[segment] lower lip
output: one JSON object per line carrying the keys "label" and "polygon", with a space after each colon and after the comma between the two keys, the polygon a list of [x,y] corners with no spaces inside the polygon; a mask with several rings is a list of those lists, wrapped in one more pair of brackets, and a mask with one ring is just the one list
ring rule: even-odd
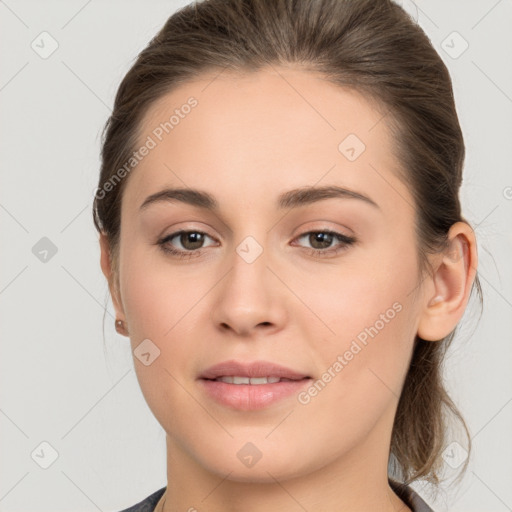
{"label": "lower lip", "polygon": [[271,405],[285,398],[298,393],[306,386],[310,383],[311,379],[307,378],[302,380],[292,381],[288,381],[266,384],[253,385],[249,384],[231,384],[219,381],[200,379],[201,384],[208,395],[220,404],[236,409],[245,411],[262,409]]}

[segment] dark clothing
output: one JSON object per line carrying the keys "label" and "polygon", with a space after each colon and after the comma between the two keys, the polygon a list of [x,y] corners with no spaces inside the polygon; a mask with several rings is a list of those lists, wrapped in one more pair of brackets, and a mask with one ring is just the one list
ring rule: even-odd
{"label": "dark clothing", "polygon": [[401,500],[408,505],[412,512],[434,512],[426,502],[421,498],[419,494],[415,492],[412,488],[404,484],[399,483],[389,479],[389,483],[394,492],[398,495]]}
{"label": "dark clothing", "polygon": [[164,493],[167,487],[164,487],[159,490],[155,492],[140,502],[128,508],[121,511],[122,512],[153,512],[156,505],[161,497]]}
{"label": "dark clothing", "polygon": [[[413,512],[434,512],[419,495],[411,487],[394,481],[390,479],[389,482],[391,487],[401,500],[405,502]],[[153,512],[156,505],[166,489],[166,487],[164,487],[155,492],[140,502],[120,512]]]}

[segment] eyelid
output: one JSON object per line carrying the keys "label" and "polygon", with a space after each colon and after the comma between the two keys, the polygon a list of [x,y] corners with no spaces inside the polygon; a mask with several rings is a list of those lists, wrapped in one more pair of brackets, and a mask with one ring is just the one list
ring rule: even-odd
{"label": "eyelid", "polygon": [[[189,220],[191,221],[180,222],[170,225],[166,224],[166,227],[159,232],[163,234],[158,235],[159,239],[166,237],[169,235],[184,231],[191,231],[203,233],[213,238],[220,238],[212,235],[208,232],[213,231],[217,232],[217,230],[211,226],[208,222],[204,222],[199,220]],[[202,227],[191,225],[189,224],[198,222]],[[168,233],[167,235],[164,233]]]}
{"label": "eyelid", "polygon": [[315,232],[335,232],[347,237],[348,238],[355,237],[355,232],[347,226],[332,221],[319,219],[315,221],[310,221],[302,225],[294,231],[293,237],[296,237],[306,233]]}

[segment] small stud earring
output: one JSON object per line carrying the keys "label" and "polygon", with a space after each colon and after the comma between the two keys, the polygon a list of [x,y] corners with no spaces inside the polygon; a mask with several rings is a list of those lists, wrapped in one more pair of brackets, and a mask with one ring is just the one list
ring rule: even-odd
{"label": "small stud earring", "polygon": [[128,334],[123,321],[119,319],[116,319],[115,324],[116,331],[120,334],[123,335],[127,336]]}

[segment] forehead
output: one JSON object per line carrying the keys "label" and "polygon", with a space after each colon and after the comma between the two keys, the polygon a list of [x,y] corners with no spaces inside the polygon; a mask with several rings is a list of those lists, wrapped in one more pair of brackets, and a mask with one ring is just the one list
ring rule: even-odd
{"label": "forehead", "polygon": [[338,184],[342,186],[363,189],[392,204],[400,196],[407,196],[408,191],[395,174],[399,164],[393,153],[394,145],[385,121],[384,109],[356,91],[332,84],[319,75],[293,68],[267,68],[256,72],[247,73],[217,72],[181,85],[154,102],[147,111],[140,128],[138,148],[150,139],[153,147],[132,172],[122,201],[134,206],[142,202],[146,196],[165,186],[185,186],[207,190],[218,196],[220,201],[237,200],[243,206],[253,199],[267,197],[270,184],[277,193],[291,187]]}

